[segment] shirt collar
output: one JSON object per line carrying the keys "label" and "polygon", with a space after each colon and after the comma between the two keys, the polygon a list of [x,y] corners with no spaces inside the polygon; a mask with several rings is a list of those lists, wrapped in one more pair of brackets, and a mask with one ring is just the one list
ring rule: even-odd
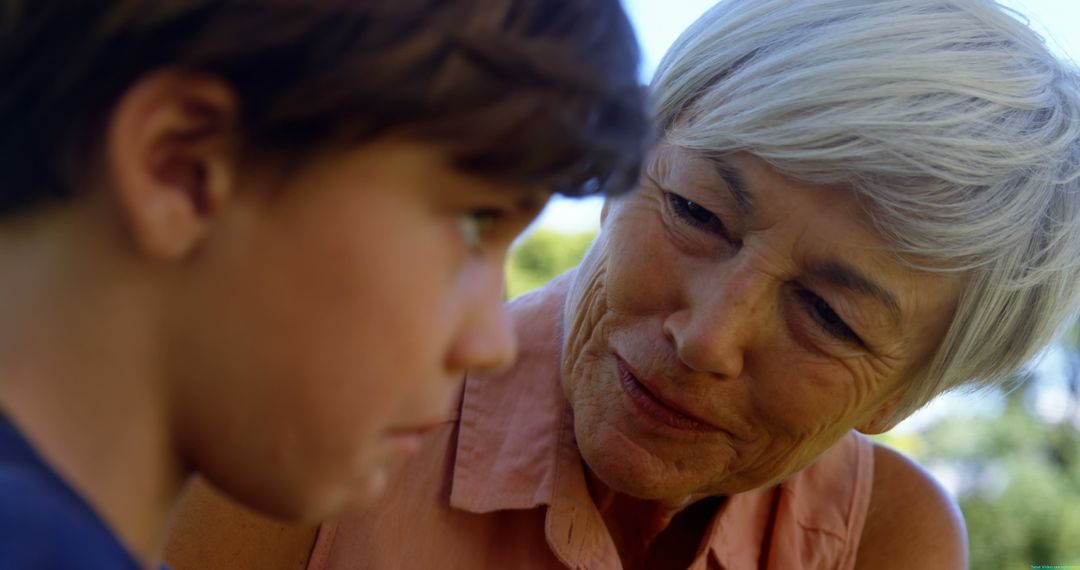
{"label": "shirt collar", "polygon": [[[451,507],[475,513],[548,507],[545,528],[549,546],[568,568],[620,568],[619,557],[599,513],[589,495],[581,458],[574,437],[572,412],[562,390],[560,367],[563,333],[563,310],[572,275],[567,273],[543,288],[516,300],[507,308],[519,338],[520,354],[512,367],[500,373],[471,374],[466,378],[459,420],[459,431],[450,498]],[[835,449],[804,471],[779,485],[730,496],[712,521],[693,568],[704,567],[707,555],[722,568],[759,567],[763,553],[771,550],[775,540],[786,541],[801,533],[775,527],[778,520],[838,537],[844,534],[847,509],[807,497],[840,497],[849,494],[842,489],[851,482],[835,479],[836,462],[849,462],[856,436],[851,434]]]}
{"label": "shirt collar", "polygon": [[512,368],[497,374],[470,374],[466,379],[459,420],[459,434],[450,499],[451,507],[475,513],[546,507],[545,532],[549,547],[563,563],[572,568],[618,569],[620,565],[617,553],[601,517],[589,495],[580,456],[574,437],[572,412],[562,390],[559,367],[562,348],[563,305],[571,277],[568,273],[537,292],[518,298],[508,309],[519,339],[520,353]]}
{"label": "shirt collar", "polygon": [[[562,391],[560,365],[562,346],[563,307],[571,276],[565,275],[548,286],[516,300],[507,308],[519,339],[520,351],[513,367],[498,373],[469,374],[466,378],[460,411],[458,440],[449,502],[453,508],[475,513],[548,507],[545,519],[546,540],[555,555],[569,568],[621,569],[621,562],[602,518],[589,494],[580,453],[575,441],[572,411]],[[729,525],[738,533],[745,532],[737,525]]]}
{"label": "shirt collar", "polygon": [[450,501],[453,507],[476,513],[484,513],[505,509],[529,509],[542,505],[550,505],[554,491],[561,440],[565,448],[566,431],[573,439],[571,413],[562,391],[556,355],[561,354],[561,330],[562,308],[568,276],[540,290],[523,296],[511,303],[508,310],[518,335],[520,351],[513,367],[498,373],[471,373],[466,378],[459,419],[459,430]]}

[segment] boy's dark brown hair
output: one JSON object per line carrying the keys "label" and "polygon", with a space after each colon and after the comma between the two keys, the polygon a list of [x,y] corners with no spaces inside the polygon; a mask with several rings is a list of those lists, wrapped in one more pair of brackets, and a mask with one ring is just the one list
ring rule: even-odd
{"label": "boy's dark brown hair", "polygon": [[300,159],[330,147],[359,143],[394,131],[447,146],[460,167],[475,174],[544,186],[568,195],[629,190],[650,140],[644,93],[637,80],[638,53],[632,30],[617,0],[0,0],[0,215],[15,213],[72,195],[97,159],[105,121],[113,105],[137,79],[159,68],[173,68],[210,73],[228,82],[240,99],[240,131],[245,157]]}

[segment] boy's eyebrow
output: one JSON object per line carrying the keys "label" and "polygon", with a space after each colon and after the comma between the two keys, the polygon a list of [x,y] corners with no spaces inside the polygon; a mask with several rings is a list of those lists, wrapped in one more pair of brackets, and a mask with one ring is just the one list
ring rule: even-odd
{"label": "boy's eyebrow", "polygon": [[544,208],[547,203],[555,194],[548,190],[538,188],[525,192],[515,203],[515,207],[523,211],[535,211]]}
{"label": "boy's eyebrow", "polygon": [[717,173],[724,181],[728,189],[742,213],[746,216],[752,216],[754,212],[754,202],[752,197],[748,190],[744,179],[740,171],[719,155],[707,155],[706,158],[714,168]]}

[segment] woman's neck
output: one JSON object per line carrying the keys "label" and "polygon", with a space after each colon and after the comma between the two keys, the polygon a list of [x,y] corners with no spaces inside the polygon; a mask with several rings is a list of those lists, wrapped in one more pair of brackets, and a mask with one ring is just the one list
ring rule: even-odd
{"label": "woman's neck", "polygon": [[613,490],[586,468],[586,477],[590,493],[605,523],[626,570],[638,568],[686,568],[693,559],[722,498],[703,502],[706,496],[696,495],[665,501],[638,499]]}

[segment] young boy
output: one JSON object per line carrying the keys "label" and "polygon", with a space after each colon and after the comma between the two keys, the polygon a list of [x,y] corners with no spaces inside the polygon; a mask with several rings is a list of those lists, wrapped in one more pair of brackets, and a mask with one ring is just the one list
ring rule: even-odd
{"label": "young boy", "polygon": [[632,32],[616,0],[97,0],[0,0],[0,343],[0,568],[135,568],[153,561],[168,514],[186,480],[196,471],[243,504],[284,520],[319,521],[362,505],[379,492],[392,466],[444,417],[454,385],[466,368],[498,367],[513,359],[514,343],[502,310],[501,267],[507,247],[553,193],[623,192],[633,184],[648,134]]}

